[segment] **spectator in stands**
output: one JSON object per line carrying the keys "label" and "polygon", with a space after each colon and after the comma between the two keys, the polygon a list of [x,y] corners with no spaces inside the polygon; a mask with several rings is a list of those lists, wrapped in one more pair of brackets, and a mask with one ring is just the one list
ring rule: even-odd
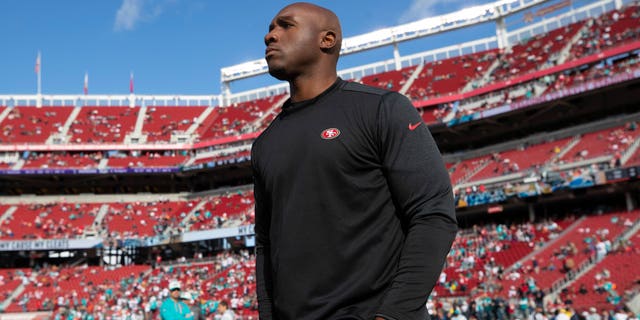
{"label": "spectator in stands", "polygon": [[573,258],[572,257],[568,257],[564,260],[563,265],[563,271],[566,273],[568,273],[572,271],[575,267],[575,262]]}
{"label": "spectator in stands", "polygon": [[199,320],[203,319],[202,316],[202,312],[201,307],[199,301],[196,301],[191,293],[187,291],[180,293],[180,299],[186,303],[191,311],[193,315],[193,320]]}
{"label": "spectator in stands", "polygon": [[220,313],[220,314],[222,314],[220,320],[235,320],[236,316],[234,312],[230,309],[229,308],[229,303],[225,300],[224,300],[220,302],[218,309]]}
{"label": "spectator in stands", "polygon": [[583,295],[587,294],[588,292],[588,291],[587,287],[585,283],[582,283],[579,288],[579,291],[578,292]]}
{"label": "spectator in stands", "polygon": [[160,315],[163,320],[171,320],[192,319],[195,317],[188,305],[183,302],[180,298],[181,290],[181,286],[180,282],[176,281],[170,281],[168,288],[170,292],[170,296],[162,302],[161,308]]}
{"label": "spectator in stands", "polygon": [[587,315],[586,320],[602,320],[602,318],[595,307],[590,307],[589,310],[589,314]]}
{"label": "spectator in stands", "polygon": [[[427,317],[426,303],[428,294],[435,284],[457,230],[450,180],[434,141],[415,108],[406,97],[396,93],[344,81],[337,76],[336,69],[342,37],[338,18],[330,10],[306,3],[295,3],[284,8],[273,19],[265,39],[267,63],[270,75],[289,82],[291,96],[276,119],[254,143],[251,158],[255,177],[257,270],[260,319],[335,319],[339,318],[414,319]],[[317,133],[301,134],[316,129]]]}

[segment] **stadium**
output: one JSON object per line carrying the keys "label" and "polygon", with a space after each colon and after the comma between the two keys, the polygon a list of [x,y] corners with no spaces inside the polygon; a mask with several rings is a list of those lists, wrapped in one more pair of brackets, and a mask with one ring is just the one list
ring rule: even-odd
{"label": "stadium", "polygon": [[[339,70],[341,78],[396,91],[409,97],[431,131],[441,151],[454,188],[456,212],[460,229],[438,282],[426,305],[436,319],[526,319],[540,310],[549,319],[560,313],[586,320],[594,314],[626,320],[640,314],[640,227],[640,181],[640,2],[623,0],[578,1],[503,0],[344,39],[341,54],[354,57],[380,47],[394,47],[394,54],[386,60]],[[286,82],[233,93],[231,83],[267,74],[266,61],[260,59],[220,69],[222,93],[202,96],[130,95],[0,95],[0,319],[157,319],[170,282],[179,280],[190,304],[199,309],[203,319],[215,319],[221,301],[227,301],[239,319],[258,319],[255,276],[254,206],[251,165],[251,145],[277,114],[289,95]],[[397,45],[468,29],[493,22],[492,34],[478,36],[474,40],[402,56]],[[525,21],[511,29],[509,20]]]}

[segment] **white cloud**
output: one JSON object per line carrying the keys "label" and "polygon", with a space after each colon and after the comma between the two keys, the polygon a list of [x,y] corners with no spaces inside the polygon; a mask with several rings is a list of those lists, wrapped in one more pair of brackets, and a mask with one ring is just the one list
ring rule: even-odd
{"label": "white cloud", "polygon": [[136,25],[141,22],[150,22],[162,15],[165,10],[171,5],[176,4],[179,0],[123,0],[122,4],[116,14],[114,26],[114,30],[119,31],[129,31],[135,29]]}
{"label": "white cloud", "polygon": [[398,23],[406,23],[429,17],[433,17],[442,14],[453,12],[468,6],[472,6],[476,1],[460,0],[413,0],[409,8],[402,13],[399,19]]}
{"label": "white cloud", "polygon": [[140,19],[144,0],[123,0],[121,7],[117,10],[114,28],[116,31],[120,31],[133,30],[136,24]]}

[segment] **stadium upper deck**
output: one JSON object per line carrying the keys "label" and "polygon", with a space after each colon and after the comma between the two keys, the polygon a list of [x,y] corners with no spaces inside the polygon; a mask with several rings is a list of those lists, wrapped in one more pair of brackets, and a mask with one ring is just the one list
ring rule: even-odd
{"label": "stadium upper deck", "polygon": [[[630,3],[623,7],[623,1],[604,0],[571,9],[559,15],[513,31],[507,31],[503,21],[509,15],[533,6],[541,1],[503,1],[440,17],[444,24],[437,24],[431,19],[346,39],[345,54],[366,50],[382,45],[391,45],[440,32],[497,19],[496,36],[406,56],[400,56],[396,49],[394,59],[339,71],[344,78],[399,91],[409,96],[424,115],[425,121],[455,123],[463,116],[483,117],[518,108],[559,89],[573,86],[573,78],[560,75],[583,65],[593,68],[620,55],[635,56],[640,48],[640,15],[637,4]],[[1,151],[31,150],[186,150],[252,138],[274,117],[280,104],[288,97],[286,83],[240,93],[203,96],[152,96],[142,95],[110,96],[36,95],[30,96],[12,95],[0,96]],[[248,67],[262,64],[255,62],[222,69],[223,82],[226,83],[265,72],[263,66],[258,69]],[[616,81],[627,81],[638,77],[636,64],[631,62],[626,70],[614,70],[628,75]],[[507,99],[496,100],[486,95],[507,92]],[[530,92],[513,86],[524,84],[534,87]],[[396,36],[396,42],[389,40],[389,33]],[[563,84],[552,83],[560,77]],[[588,39],[600,39],[596,44]],[[485,14],[470,15],[471,11]]]}

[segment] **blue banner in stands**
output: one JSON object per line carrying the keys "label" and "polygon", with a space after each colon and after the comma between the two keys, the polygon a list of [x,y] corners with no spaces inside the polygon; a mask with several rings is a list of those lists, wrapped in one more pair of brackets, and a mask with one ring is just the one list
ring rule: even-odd
{"label": "blue banner in stands", "polygon": [[102,243],[102,239],[40,239],[36,240],[22,240],[0,241],[0,251],[25,251],[48,250],[58,250],[81,249],[87,249],[95,247]]}
{"label": "blue banner in stands", "polygon": [[202,240],[215,239],[226,238],[238,236],[247,236],[252,235],[255,233],[253,224],[243,226],[227,228],[199,231],[193,231],[184,233],[181,238],[181,242],[189,242]]}

